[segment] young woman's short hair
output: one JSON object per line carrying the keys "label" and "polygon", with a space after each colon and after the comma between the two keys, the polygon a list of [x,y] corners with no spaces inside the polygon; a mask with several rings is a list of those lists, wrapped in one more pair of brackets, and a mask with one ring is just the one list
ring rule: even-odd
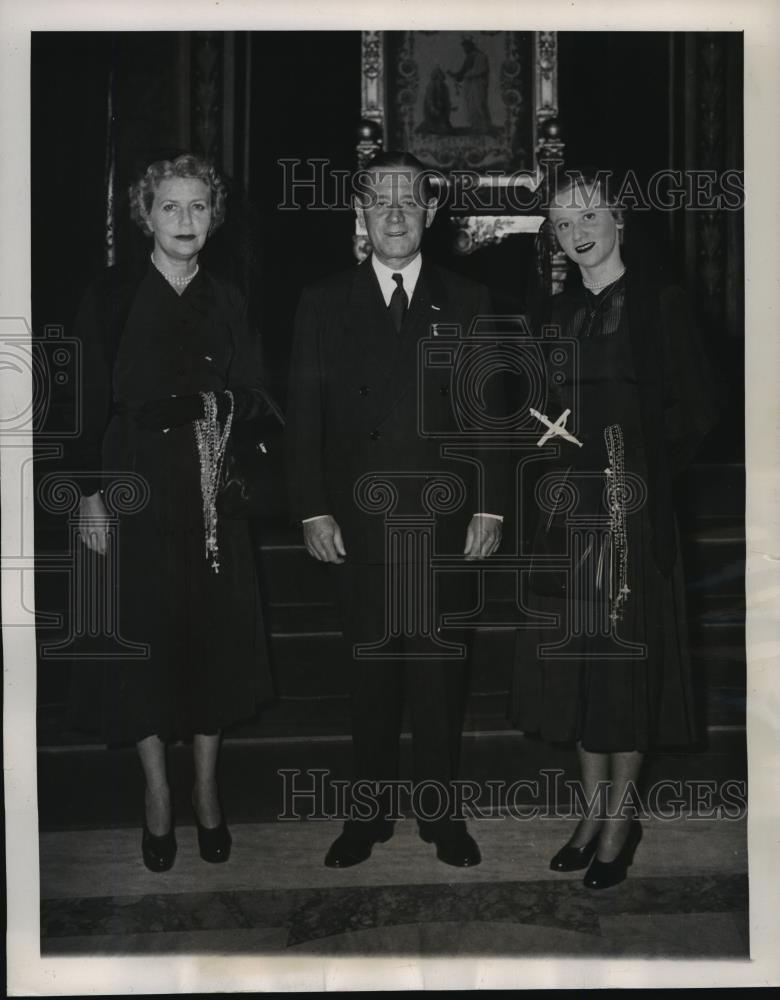
{"label": "young woman's short hair", "polygon": [[[566,205],[566,193],[579,189],[589,192],[590,202],[594,207],[610,209],[618,226],[622,229],[626,220],[626,211],[614,191],[617,179],[611,171],[599,170],[590,166],[571,168],[561,168],[548,174],[543,183],[541,204],[546,220],[554,202]],[[558,246],[551,227],[548,227],[552,238]]]}
{"label": "young woman's short hair", "polygon": [[[582,188],[591,196],[590,204],[599,208],[609,208],[618,226],[621,253],[625,253],[627,223],[629,214],[615,193],[619,178],[610,171],[589,166],[575,167],[565,167],[559,164],[557,168],[548,172],[544,178],[539,190],[539,203],[544,219],[535,239],[536,276],[545,294],[553,294],[553,287],[560,287],[553,280],[553,259],[562,255],[562,251],[549,216],[550,209],[554,202],[565,205],[567,201],[567,193]],[[579,281],[579,270],[567,257],[562,271]]]}

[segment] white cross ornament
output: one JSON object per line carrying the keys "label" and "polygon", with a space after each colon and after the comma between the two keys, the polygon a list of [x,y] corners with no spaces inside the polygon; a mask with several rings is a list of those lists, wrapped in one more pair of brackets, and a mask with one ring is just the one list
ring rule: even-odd
{"label": "white cross ornament", "polygon": [[565,425],[569,416],[571,411],[567,408],[554,423],[545,415],[540,413],[533,408],[530,408],[530,414],[544,424],[548,429],[539,440],[536,447],[540,447],[544,444],[551,438],[555,436],[561,436],[566,440],[577,445],[578,447],[582,447],[582,443],[571,433],[565,429]]}

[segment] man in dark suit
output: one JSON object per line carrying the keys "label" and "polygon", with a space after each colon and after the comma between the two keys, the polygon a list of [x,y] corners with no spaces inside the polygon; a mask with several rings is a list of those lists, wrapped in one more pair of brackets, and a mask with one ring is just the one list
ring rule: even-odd
{"label": "man in dark suit", "polygon": [[[425,432],[423,424],[457,440],[459,426],[453,402],[451,371],[436,369],[426,385],[425,414],[418,403],[419,341],[460,328],[465,337],[475,317],[491,312],[486,288],[433,264],[419,252],[424,234],[437,210],[422,164],[407,153],[384,153],[375,158],[361,174],[355,208],[372,246],[371,256],[361,264],[305,289],[297,312],[288,407],[288,474],[292,513],[302,523],[306,548],[314,558],[332,564],[344,620],[344,635],[351,656],[350,679],[355,778],[374,783],[397,780],[402,694],[408,701],[412,728],[415,788],[426,788],[415,809],[422,839],[436,845],[438,859],[458,867],[479,864],[480,853],[456,807],[436,811],[436,787],[451,804],[452,781],[456,778],[466,689],[466,657],[454,655],[448,632],[439,625],[442,611],[469,611],[469,571],[436,574],[436,611],[429,616],[434,576],[429,572],[431,551],[472,560],[488,557],[500,546],[503,496],[500,477],[486,468],[488,452],[472,461],[443,456],[440,439]],[[372,815],[352,814],[324,860],[329,867],[346,867],[368,859],[374,844],[388,840],[394,827],[387,818],[388,796],[379,790]],[[392,517],[400,528],[394,536],[388,526]]]}

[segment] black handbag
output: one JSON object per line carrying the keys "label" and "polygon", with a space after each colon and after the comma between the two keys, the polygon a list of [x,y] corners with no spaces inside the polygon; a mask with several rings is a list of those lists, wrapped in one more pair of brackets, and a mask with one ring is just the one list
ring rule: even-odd
{"label": "black handbag", "polygon": [[280,432],[286,423],[283,414],[273,401],[268,398],[270,413],[249,421],[235,422],[231,429],[223,463],[221,481],[216,500],[216,508],[219,515],[229,519],[251,519],[265,517],[278,513],[283,504],[283,492]]}

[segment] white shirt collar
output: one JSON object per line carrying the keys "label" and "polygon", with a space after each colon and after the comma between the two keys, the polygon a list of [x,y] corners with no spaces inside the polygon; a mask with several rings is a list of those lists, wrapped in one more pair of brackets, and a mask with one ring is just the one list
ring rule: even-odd
{"label": "white shirt collar", "polygon": [[415,258],[401,270],[391,268],[379,261],[375,254],[371,254],[371,263],[378,280],[386,306],[389,305],[391,297],[397,286],[391,275],[399,273],[403,275],[403,286],[410,303],[420,274],[422,263],[421,253],[419,251]]}

